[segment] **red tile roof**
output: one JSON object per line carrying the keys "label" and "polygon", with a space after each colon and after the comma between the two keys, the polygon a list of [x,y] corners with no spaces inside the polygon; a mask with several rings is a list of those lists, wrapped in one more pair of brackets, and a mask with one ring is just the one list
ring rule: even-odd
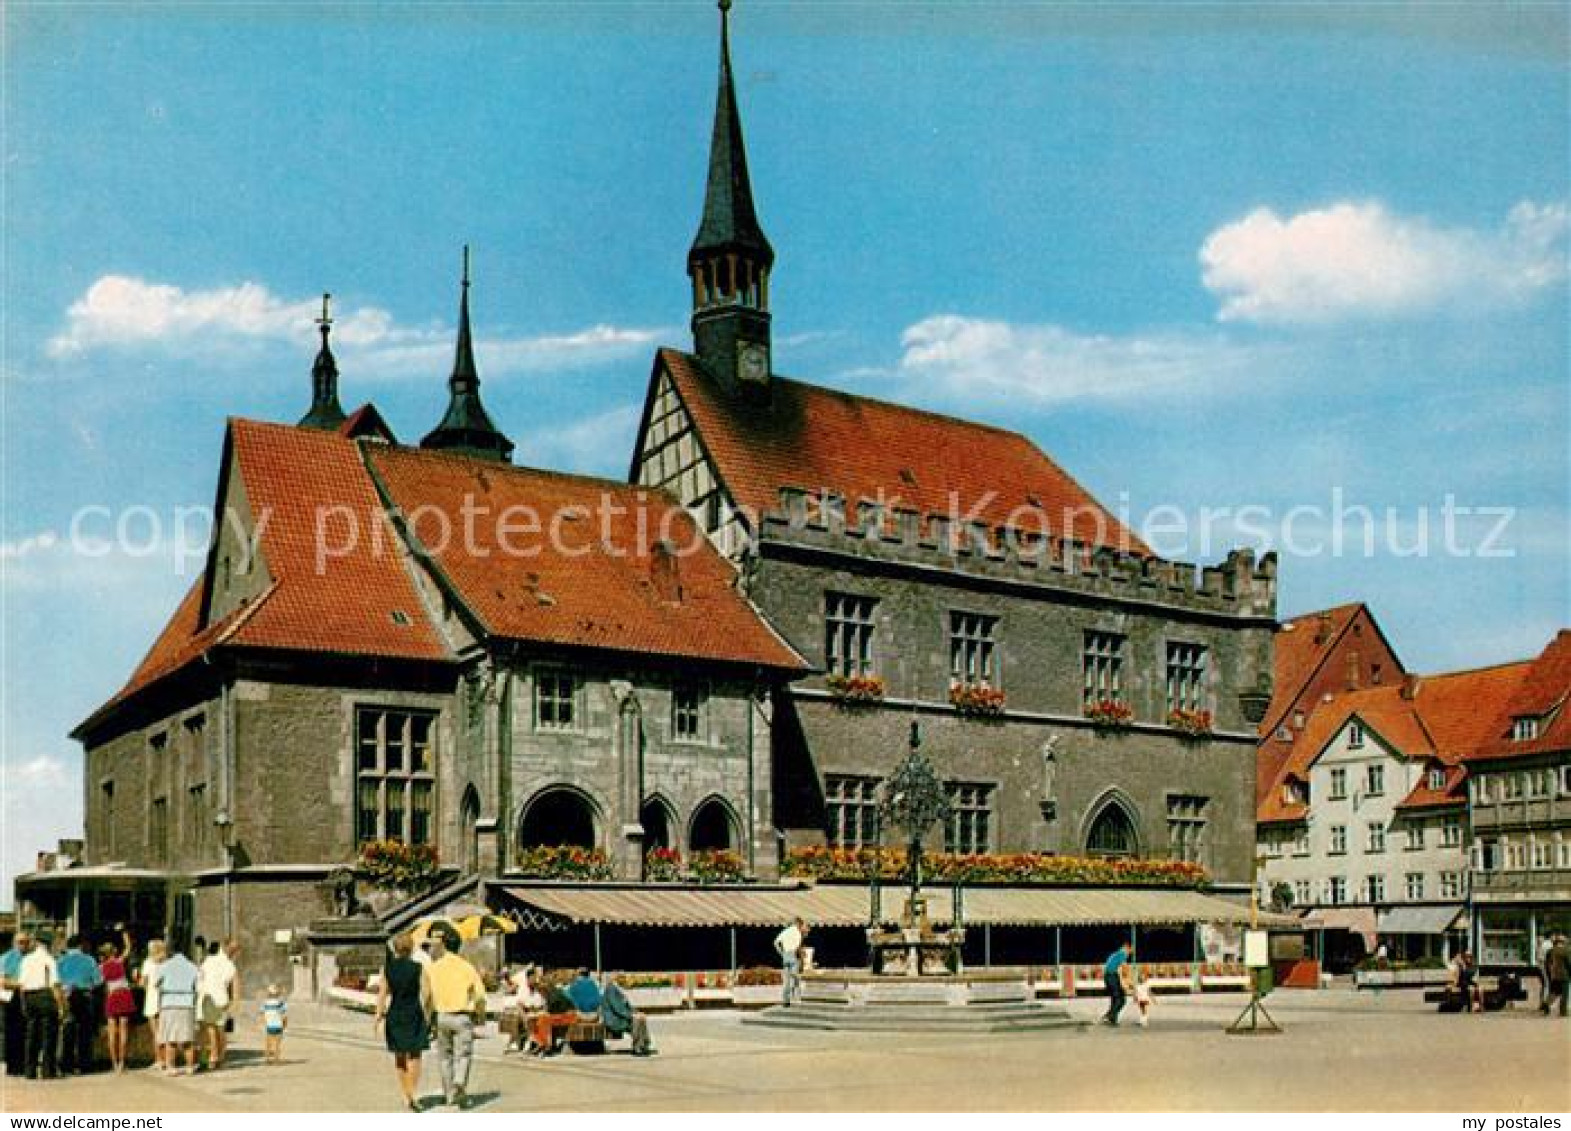
{"label": "red tile roof", "polygon": [[328,432],[236,419],[230,423],[230,438],[250,507],[261,527],[262,556],[277,589],[228,641],[238,646],[434,661],[451,660],[451,652],[427,616],[373,484],[365,470],[357,443]]}
{"label": "red tile roof", "polygon": [[[456,536],[434,556],[465,606],[494,635],[551,644],[645,653],[796,671],[806,666],[735,588],[735,571],[710,545],[686,512],[666,496],[614,482],[532,471],[451,454],[404,449],[311,429],[232,419],[226,444],[251,509],[270,583],[258,597],[206,626],[200,622],[208,598],[206,577],[195,583],[124,687],[76,729],[94,727],[130,698],[222,646],[446,663],[454,658],[415,586],[402,537],[390,520],[367,462],[376,468],[403,514],[448,517]],[[519,562],[501,551],[502,529],[477,520],[472,554],[463,541],[465,499],[496,509],[528,507],[548,528],[553,516],[579,508],[586,517],[563,527],[590,535],[570,542],[587,550],[582,556],[554,552],[548,539],[534,539],[535,556]],[[664,538],[683,551],[662,570],[650,553],[653,539]],[[625,559],[600,550],[604,544],[628,549]]]}
{"label": "red tile roof", "polygon": [[[371,445],[367,456],[400,511],[415,518],[414,531],[471,611],[491,634],[567,646],[601,648],[796,670],[806,666],[737,591],[735,569],[716,552],[688,513],[669,496],[616,482],[515,467],[449,454]],[[511,533],[492,517],[537,515],[539,534]],[[461,537],[465,503],[485,510],[473,527],[473,546],[466,548]],[[567,554],[552,551],[549,531],[556,520]],[[676,549],[660,561],[654,546],[662,538]],[[444,526],[456,533],[440,545]]]}
{"label": "red tile roof", "polygon": [[[1527,673],[1497,719],[1495,733],[1491,734],[1474,756],[1479,759],[1506,758],[1571,750],[1571,651],[1571,630],[1562,629],[1538,657],[1531,661]],[[1512,740],[1511,731],[1514,720],[1521,717],[1540,719],[1539,733],[1535,738],[1523,741]]]}
{"label": "red tile roof", "polygon": [[1399,802],[1396,808],[1410,810],[1461,806],[1466,804],[1466,768],[1461,763],[1443,767],[1445,776],[1439,789],[1432,788],[1429,783],[1427,766],[1424,775],[1406,798]]}
{"label": "red tile roof", "polygon": [[1452,804],[1462,799],[1457,791],[1465,775],[1464,766],[1503,726],[1504,705],[1512,700],[1532,664],[1525,661],[1474,670],[1415,677],[1410,696],[1401,685],[1387,685],[1348,692],[1323,701],[1312,712],[1267,786],[1257,795],[1257,822],[1266,823],[1303,819],[1305,807],[1284,804],[1281,786],[1289,779],[1307,780],[1310,768],[1348,719],[1356,715],[1369,730],[1408,758],[1424,758],[1458,770],[1448,777],[1446,790],[1434,792],[1416,788],[1402,804],[1411,807],[1423,804]]}
{"label": "red tile roof", "polygon": [[779,510],[781,487],[837,493],[852,508],[864,497],[926,513],[973,515],[992,527],[1040,528],[1043,513],[1052,533],[1068,531],[1078,540],[1149,555],[1148,548],[1027,438],[1011,431],[777,377],[768,402],[743,401],[721,390],[692,355],[662,348],[658,365],[670,372],[675,386],[735,502],[753,516]]}
{"label": "red tile roof", "polygon": [[1273,699],[1260,725],[1259,732],[1262,736],[1272,735],[1283,722],[1283,717],[1334,647],[1338,639],[1365,606],[1357,602],[1303,615],[1283,622],[1273,638]]}

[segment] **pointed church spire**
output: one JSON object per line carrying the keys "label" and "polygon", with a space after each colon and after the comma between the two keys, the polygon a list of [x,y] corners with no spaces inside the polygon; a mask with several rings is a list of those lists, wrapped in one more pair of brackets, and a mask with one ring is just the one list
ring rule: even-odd
{"label": "pointed church spire", "polygon": [[449,379],[450,401],[441,423],[420,442],[423,448],[449,450],[504,462],[509,461],[514,444],[494,426],[481,401],[479,390],[480,382],[473,352],[469,307],[470,272],[469,249],[466,244],[463,251],[463,267],[459,321],[453,371]]}
{"label": "pointed church spire", "polygon": [[773,263],[773,251],[759,224],[751,189],[740,115],[736,100],[729,45],[729,12],[732,0],[718,0],[721,13],[721,48],[718,92],[713,125],[705,200],[701,223],[688,257],[690,264],[715,253],[747,252],[767,267]]}
{"label": "pointed church spire", "polygon": [[688,271],[693,287],[692,325],[696,352],[714,377],[727,387],[768,392],[771,371],[768,281],[775,254],[760,226],[753,199],[730,59],[729,14],[733,0],[718,0],[721,17],[720,71],[703,211],[699,229],[688,255]]}
{"label": "pointed church spire", "polygon": [[312,404],[306,415],[298,422],[298,426],[332,431],[336,429],[347,419],[339,401],[337,387],[338,369],[329,342],[332,320],[330,310],[331,295],[325,292],[322,297],[322,314],[316,321],[321,337],[321,347],[312,367]]}

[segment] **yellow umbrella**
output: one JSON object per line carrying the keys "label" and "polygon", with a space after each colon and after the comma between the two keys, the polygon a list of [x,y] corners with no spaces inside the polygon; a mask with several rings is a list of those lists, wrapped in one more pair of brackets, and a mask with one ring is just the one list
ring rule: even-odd
{"label": "yellow umbrella", "polygon": [[461,940],[466,938],[459,923],[446,917],[439,916],[422,920],[415,924],[410,933],[416,946],[423,946],[435,931],[439,930]]}
{"label": "yellow umbrella", "polygon": [[504,916],[486,913],[467,916],[457,921],[457,928],[462,939],[471,940],[487,935],[502,935],[514,933],[519,929],[515,921]]}

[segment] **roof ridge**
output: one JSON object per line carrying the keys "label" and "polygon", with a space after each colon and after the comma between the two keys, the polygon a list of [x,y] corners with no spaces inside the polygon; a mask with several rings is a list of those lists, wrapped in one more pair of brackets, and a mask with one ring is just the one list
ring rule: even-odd
{"label": "roof ridge", "polygon": [[[820,392],[867,402],[927,417],[931,419],[950,422],[995,432],[1022,440],[1041,451],[1030,438],[1020,431],[966,417],[938,411],[804,380],[774,372],[772,380]],[[675,347],[663,346],[659,350],[676,354],[696,364],[701,364],[697,356]]]}
{"label": "roof ridge", "polygon": [[1531,667],[1536,661],[1536,657],[1506,661],[1474,667],[1430,673],[1415,673],[1415,678],[1419,680],[1420,684],[1424,681],[1459,677],[1478,674],[1516,666],[1524,666]]}
{"label": "roof ridge", "polygon": [[676,504],[674,499],[663,489],[643,484],[630,483],[625,480],[557,469],[536,467],[510,463],[502,464],[490,459],[449,450],[429,449],[400,444],[377,444],[374,450],[405,454],[421,458],[472,465],[479,471],[535,476],[586,483],[598,486],[615,488],[624,493],[643,492],[651,496],[664,498]]}

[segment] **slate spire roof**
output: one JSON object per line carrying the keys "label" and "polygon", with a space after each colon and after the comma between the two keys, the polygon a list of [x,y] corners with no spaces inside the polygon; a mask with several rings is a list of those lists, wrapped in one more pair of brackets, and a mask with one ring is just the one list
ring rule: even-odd
{"label": "slate spire roof", "polygon": [[464,246],[459,322],[453,369],[449,381],[450,400],[445,414],[438,426],[420,442],[423,448],[454,450],[467,454],[507,462],[515,446],[494,424],[483,406],[479,391],[480,381],[474,356],[469,308],[469,248]]}
{"label": "slate spire roof", "polygon": [[317,321],[321,338],[321,345],[312,367],[312,403],[307,413],[299,422],[300,427],[336,430],[347,419],[339,401],[337,385],[338,369],[329,341],[332,319],[330,313],[331,294],[324,293],[322,297],[322,315]]}
{"label": "slate spire roof", "polygon": [[775,254],[758,221],[751,188],[741,122],[735,94],[729,44],[729,11],[732,0],[720,0],[721,21],[721,59],[705,200],[700,226],[689,254],[690,264],[717,252],[736,251],[749,252],[766,267],[772,265]]}

